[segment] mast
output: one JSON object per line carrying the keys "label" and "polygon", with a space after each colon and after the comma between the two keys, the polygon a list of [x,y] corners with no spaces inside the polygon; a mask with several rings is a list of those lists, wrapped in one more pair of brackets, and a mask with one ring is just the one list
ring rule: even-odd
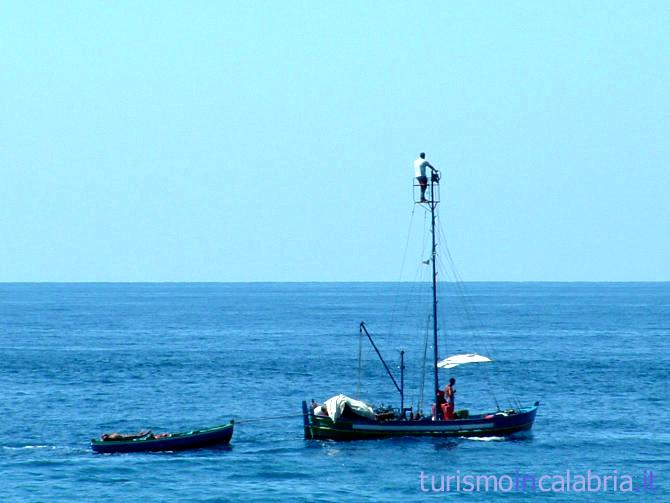
{"label": "mast", "polygon": [[434,385],[435,395],[439,391],[438,362],[438,328],[437,305],[437,280],[436,257],[437,253],[436,244],[435,224],[436,220],[436,209],[439,201],[435,196],[435,187],[439,182],[439,174],[434,170],[431,174],[430,199],[428,203],[431,213],[432,254],[431,252],[432,274],[433,310],[433,335],[434,357]]}

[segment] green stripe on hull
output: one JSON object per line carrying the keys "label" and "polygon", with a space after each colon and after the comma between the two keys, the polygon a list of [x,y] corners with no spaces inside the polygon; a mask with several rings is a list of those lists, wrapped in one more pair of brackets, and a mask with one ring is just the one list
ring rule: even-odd
{"label": "green stripe on hull", "polygon": [[390,431],[368,431],[334,428],[322,426],[310,426],[309,430],[311,435],[309,438],[314,439],[324,439],[343,440],[348,439],[352,440],[414,436],[451,437],[503,436],[515,433],[531,429],[533,423],[531,422],[513,427],[484,430],[458,430],[436,431],[396,430]]}

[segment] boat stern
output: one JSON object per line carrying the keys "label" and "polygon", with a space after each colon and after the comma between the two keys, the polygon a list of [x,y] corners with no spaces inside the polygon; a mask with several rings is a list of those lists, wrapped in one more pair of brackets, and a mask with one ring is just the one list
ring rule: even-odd
{"label": "boat stern", "polygon": [[311,428],[311,411],[308,410],[307,402],[303,399],[302,404],[303,419],[304,433],[304,438],[310,440],[308,439],[313,439]]}

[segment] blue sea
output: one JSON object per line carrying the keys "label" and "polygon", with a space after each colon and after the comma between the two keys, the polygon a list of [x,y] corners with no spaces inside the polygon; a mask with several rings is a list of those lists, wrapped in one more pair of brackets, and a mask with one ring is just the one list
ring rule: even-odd
{"label": "blue sea", "polygon": [[[457,409],[483,411],[542,402],[531,434],[516,438],[453,439],[407,438],[337,443],[303,440],[301,400],[322,401],[340,392],[379,404],[399,405],[399,396],[367,341],[360,340],[358,322],[365,321],[386,361],[399,379],[399,350],[405,351],[407,401],[416,408],[430,409],[430,341],[426,344],[430,298],[429,285],[402,283],[321,283],[213,284],[1,284],[0,298],[0,502],[147,501],[314,501],[327,502],[460,500],[477,501],[670,501],[670,393],[670,283],[470,283],[445,285],[440,294],[440,357],[472,351],[491,356],[496,363],[468,365],[440,373],[442,386],[452,376],[457,379]],[[230,447],[173,453],[97,455],[90,450],[90,439],[108,431],[183,431],[221,424],[233,418],[238,422]],[[579,477],[590,477],[590,488],[573,485]],[[482,483],[468,491],[467,475]]]}

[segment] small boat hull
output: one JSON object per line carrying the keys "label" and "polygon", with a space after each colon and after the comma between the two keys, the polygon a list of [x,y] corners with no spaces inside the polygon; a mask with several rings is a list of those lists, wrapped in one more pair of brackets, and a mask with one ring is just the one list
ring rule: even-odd
{"label": "small boat hull", "polygon": [[97,453],[119,453],[165,451],[176,451],[202,448],[228,444],[232,438],[234,426],[234,421],[225,425],[190,432],[170,434],[166,437],[150,439],[136,439],[128,441],[105,441],[97,439],[91,439],[91,449]]}
{"label": "small boat hull", "polygon": [[466,419],[457,419],[441,421],[434,421],[430,419],[373,421],[363,418],[339,418],[336,423],[326,416],[315,415],[312,411],[308,410],[307,404],[303,401],[304,434],[306,439],[355,440],[408,436],[459,437],[476,437],[505,436],[532,429],[538,405],[521,409],[514,414],[504,415],[499,413],[483,414],[470,417]]}

